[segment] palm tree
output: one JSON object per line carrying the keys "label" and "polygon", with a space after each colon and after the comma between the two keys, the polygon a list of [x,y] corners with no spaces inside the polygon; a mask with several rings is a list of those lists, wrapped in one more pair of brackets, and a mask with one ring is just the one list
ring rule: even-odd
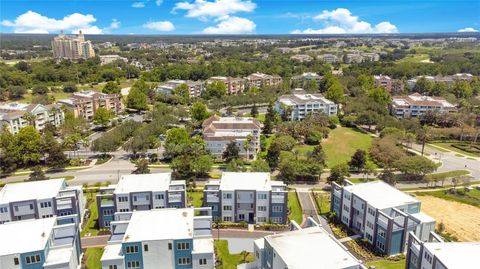
{"label": "palm tree", "polygon": [[431,138],[431,135],[429,131],[429,127],[427,126],[423,126],[422,128],[417,131],[417,140],[421,142],[422,144],[421,154],[422,156],[424,155],[424,151],[425,145]]}
{"label": "palm tree", "polygon": [[25,119],[28,123],[30,125],[34,127],[36,127],[35,124],[36,116],[32,114],[28,113],[27,113],[23,115],[24,121]]}
{"label": "palm tree", "polygon": [[246,153],[246,155],[245,159],[248,160],[249,160],[249,151],[252,147],[253,136],[250,133],[246,138],[245,143],[244,141],[243,147]]}

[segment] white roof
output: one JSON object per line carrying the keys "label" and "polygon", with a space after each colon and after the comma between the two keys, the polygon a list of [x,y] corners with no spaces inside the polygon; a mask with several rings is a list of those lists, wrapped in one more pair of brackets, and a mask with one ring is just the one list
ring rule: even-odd
{"label": "white roof", "polygon": [[44,249],[48,240],[50,237],[54,226],[56,222],[56,218],[47,218],[43,219],[36,219],[21,221],[10,222],[0,225],[0,236],[1,240],[0,249],[0,256],[25,253]]}
{"label": "white roof", "polygon": [[436,220],[430,216],[422,212],[417,213],[411,214],[411,216],[418,220],[422,223],[428,223],[435,222]]}
{"label": "white roof", "polygon": [[254,118],[250,117],[220,117],[212,121],[212,123],[246,123],[253,122],[254,120]]}
{"label": "white roof", "polygon": [[36,181],[32,182],[16,183],[6,184],[2,190],[0,190],[0,204],[7,204],[11,202],[30,200],[37,199],[37,200],[46,199],[52,198],[57,196],[60,190],[64,189],[65,179],[50,179],[52,180]]}
{"label": "white roof", "polygon": [[322,269],[333,269],[354,267],[361,264],[344,246],[329,235],[326,231],[319,227],[313,227],[264,237],[285,263],[289,269],[317,269],[320,264]]}
{"label": "white roof", "polygon": [[170,171],[165,173],[145,174],[129,175],[125,175],[121,177],[114,192],[115,194],[124,193],[136,192],[153,191],[151,192],[160,191],[164,191],[168,190],[171,182],[171,175]]}
{"label": "white roof", "polygon": [[104,251],[101,258],[102,261],[107,260],[114,260],[123,259],[123,256],[121,255],[122,251],[122,244],[120,243],[116,243],[118,244],[108,244],[108,245],[104,247]]}
{"label": "white roof", "polygon": [[419,202],[415,198],[401,191],[382,181],[375,181],[366,183],[356,184],[344,187],[345,190],[354,194],[364,200],[369,204],[378,209],[383,209],[395,207]]}
{"label": "white roof", "polygon": [[428,251],[435,255],[446,268],[452,269],[456,269],[471,268],[474,264],[478,264],[478,256],[480,253],[480,242],[453,242],[449,243],[424,243],[424,245]]}
{"label": "white roof", "polygon": [[127,228],[123,238],[123,242],[137,242],[153,240],[176,239],[186,239],[193,238],[194,208],[188,208],[179,209],[173,208],[169,208],[167,209],[157,209],[146,211],[137,211],[133,212]]}
{"label": "white roof", "polygon": [[223,172],[222,177],[220,183],[220,190],[224,191],[245,190],[270,191],[272,189],[271,184],[270,173],[262,172]]}
{"label": "white roof", "polygon": [[193,242],[193,249],[192,254],[208,253],[212,253],[214,250],[213,238],[200,238],[198,239],[194,239]]}
{"label": "white roof", "polygon": [[43,266],[45,267],[48,266],[64,264],[69,263],[72,255],[73,253],[73,247],[69,246],[67,247],[55,248],[51,248],[48,253],[46,260]]}

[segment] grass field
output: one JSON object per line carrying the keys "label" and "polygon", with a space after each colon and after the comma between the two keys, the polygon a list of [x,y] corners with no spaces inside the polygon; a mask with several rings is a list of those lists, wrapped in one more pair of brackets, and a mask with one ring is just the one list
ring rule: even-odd
{"label": "grass field", "polygon": [[453,201],[470,205],[475,206],[480,208],[480,190],[476,189],[466,192],[462,189],[458,189],[456,194],[454,194],[444,190],[424,192],[419,192],[415,194],[418,195],[422,196],[427,195],[431,196],[450,201]]}
{"label": "grass field", "polygon": [[367,265],[370,266],[375,266],[376,269],[404,269],[405,267],[405,260],[397,261],[382,260],[378,260],[376,261],[368,262]]}
{"label": "grass field", "polygon": [[322,145],[324,150],[327,157],[326,163],[329,168],[342,163],[349,161],[351,157],[357,149],[362,149],[368,151],[372,143],[373,138],[369,135],[356,130],[352,128],[340,127],[340,126],[330,132],[329,138],[322,141]]}
{"label": "grass field", "polygon": [[[49,92],[48,94],[49,96],[53,96],[55,99],[55,101],[68,98],[71,94],[72,93],[66,93],[62,91],[58,91],[60,92]],[[30,93],[26,93],[22,98],[17,101],[25,103],[31,103],[33,99],[34,95],[33,95]]]}
{"label": "grass field", "polygon": [[85,255],[87,258],[87,260],[85,266],[86,269],[96,269],[101,268],[101,262],[100,260],[103,253],[103,248],[88,248],[85,253]]}
{"label": "grass field", "polygon": [[315,200],[317,207],[318,213],[321,215],[326,213],[330,211],[330,206],[331,200],[330,193],[326,192],[315,192],[314,194]]}
{"label": "grass field", "polygon": [[414,54],[412,55],[406,55],[408,56],[404,58],[397,61],[397,63],[416,63],[429,62],[430,58],[431,57],[427,54]]}
{"label": "grass field", "polygon": [[99,233],[97,221],[98,219],[98,210],[96,204],[96,197],[97,193],[86,193],[85,195],[87,199],[92,199],[92,201],[90,205],[89,206],[90,216],[85,227],[84,228],[81,233],[81,236],[86,236],[84,235],[88,234],[91,236],[95,236]]}
{"label": "grass field", "polygon": [[464,176],[470,174],[470,172],[466,170],[455,170],[446,172],[438,173],[437,173],[426,175],[426,179],[428,180],[432,180],[436,179],[439,180],[447,178],[462,176]]}
{"label": "grass field", "polygon": [[300,204],[296,192],[289,192],[288,195],[288,206],[290,210],[289,217],[288,215],[289,220],[295,220],[300,225],[303,221],[303,212]]}
{"label": "grass field", "polygon": [[[439,223],[443,223],[445,227],[445,231],[462,241],[480,241],[480,207],[451,200],[447,197],[440,198],[433,196],[436,194],[424,193],[426,195],[417,195],[416,198],[420,200],[422,204],[422,211],[434,218]],[[480,195],[478,192],[476,195]]]}
{"label": "grass field", "polygon": [[253,253],[248,253],[248,255],[244,257],[242,254],[229,254],[228,241],[226,240],[215,240],[214,244],[215,248],[216,259],[218,260],[219,264],[215,269],[236,269],[238,264],[255,261]]}
{"label": "grass field", "polygon": [[196,208],[198,207],[202,207],[203,205],[203,192],[201,191],[195,191],[191,192],[188,192],[187,194],[190,205]]}
{"label": "grass field", "polygon": [[[431,144],[436,145],[454,152],[465,155],[473,157],[480,157],[480,155],[478,154],[473,153],[464,151],[460,149],[456,148],[452,146],[452,143],[444,142],[436,142]],[[440,148],[436,147],[433,147],[436,149],[442,151]],[[445,151],[444,149],[443,151]]]}

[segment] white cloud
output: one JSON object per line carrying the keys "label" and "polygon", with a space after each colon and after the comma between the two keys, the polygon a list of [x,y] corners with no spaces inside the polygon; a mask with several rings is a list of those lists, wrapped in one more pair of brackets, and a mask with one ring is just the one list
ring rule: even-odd
{"label": "white cloud", "polygon": [[163,2],[163,0],[156,0],[155,3],[157,6],[161,6],[161,5]]}
{"label": "white cloud", "polygon": [[176,3],[172,11],[173,13],[177,10],[187,10],[186,17],[195,18],[206,21],[210,18],[218,18],[226,16],[240,12],[251,12],[255,10],[256,4],[249,0],[216,0],[212,1],[200,0],[196,0],[192,3],[184,1]]}
{"label": "white cloud", "polygon": [[135,2],[130,5],[134,8],[143,8],[145,7],[145,3],[143,2]]}
{"label": "white cloud", "polygon": [[465,27],[467,28],[460,29],[456,32],[476,32],[480,31],[471,27]]}
{"label": "white cloud", "polygon": [[208,34],[250,34],[255,32],[256,24],[252,21],[245,18],[224,16],[224,17],[218,19],[219,23],[215,26],[208,27],[203,30],[203,33]]}
{"label": "white cloud", "polygon": [[113,19],[109,27],[109,29],[117,29],[119,28],[121,23],[117,19]]}
{"label": "white cloud", "polygon": [[90,14],[86,14],[74,13],[66,16],[61,19],[50,18],[32,11],[28,11],[18,17],[14,21],[8,20],[1,21],[2,26],[12,27],[15,33],[50,33],[57,32],[61,30],[69,31],[77,33],[80,29],[86,34],[102,34],[103,30],[96,26],[92,25],[92,23],[96,22],[96,18]]}
{"label": "white cloud", "polygon": [[365,21],[361,21],[358,16],[354,16],[348,9],[342,8],[338,8],[331,11],[325,10],[321,13],[313,17],[313,20],[317,22],[323,23],[325,27],[321,29],[315,29],[309,28],[305,30],[295,30],[290,33],[296,34],[335,34],[358,33],[397,33],[398,31],[396,26],[387,21],[380,22],[374,26]]}
{"label": "white cloud", "polygon": [[169,21],[157,21],[153,22],[150,22],[143,25],[143,27],[149,29],[159,31],[173,31],[175,28],[173,24]]}

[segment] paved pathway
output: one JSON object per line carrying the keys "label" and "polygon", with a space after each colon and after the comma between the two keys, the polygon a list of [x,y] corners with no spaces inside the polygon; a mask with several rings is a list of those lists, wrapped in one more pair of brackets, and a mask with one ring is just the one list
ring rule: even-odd
{"label": "paved pathway", "polygon": [[103,247],[107,245],[107,242],[110,237],[110,235],[100,235],[102,236],[83,237],[81,239],[81,244],[82,248]]}
{"label": "paved pathway", "polygon": [[355,234],[357,235],[354,235],[340,239],[339,238],[339,242],[343,243],[354,240],[361,238],[361,235]]}
{"label": "paved pathway", "polygon": [[318,212],[315,203],[314,197],[312,196],[312,192],[307,188],[303,187],[305,188],[296,188],[297,193],[299,198],[299,201],[302,207],[302,210],[304,214],[304,218],[308,217],[310,216],[325,229],[328,233],[333,234],[333,233],[325,217],[323,216],[318,215]]}

